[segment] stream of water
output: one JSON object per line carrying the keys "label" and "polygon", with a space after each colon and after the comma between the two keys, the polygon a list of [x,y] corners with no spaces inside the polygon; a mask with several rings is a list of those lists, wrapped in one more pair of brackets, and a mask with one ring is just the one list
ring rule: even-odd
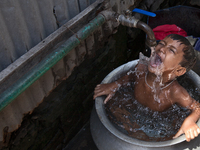
{"label": "stream of water", "polygon": [[[168,110],[161,112],[153,111],[147,107],[141,105],[138,101],[134,99],[134,83],[130,83],[129,85],[124,85],[119,88],[116,92],[114,96],[106,103],[105,108],[108,117],[115,127],[121,131],[129,136],[136,138],[140,140],[149,141],[163,141],[170,140],[177,132],[181,126],[186,117],[192,112],[185,108],[181,107],[177,105],[172,105]],[[189,93],[194,99],[199,99],[198,97],[200,96],[199,89],[192,84],[192,81],[186,74],[178,79],[178,81]]]}

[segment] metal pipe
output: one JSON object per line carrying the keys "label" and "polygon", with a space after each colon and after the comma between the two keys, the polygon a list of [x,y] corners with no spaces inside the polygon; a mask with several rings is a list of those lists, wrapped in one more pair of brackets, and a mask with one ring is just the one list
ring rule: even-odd
{"label": "metal pipe", "polygon": [[118,14],[112,11],[103,11],[89,23],[81,29],[74,35],[67,40],[66,42],[56,49],[50,54],[47,56],[30,71],[17,81],[10,87],[0,94],[0,111],[4,108],[10,103],[25,90],[38,79],[53,66],[60,60],[68,53],[77,46],[85,39],[96,29],[101,26],[104,22],[109,20],[112,19],[116,21],[116,17],[117,19],[122,24],[126,26],[132,27],[139,28],[145,31],[147,34],[149,38],[148,43],[152,44],[154,41],[153,37],[155,38],[151,31],[151,28],[146,25],[138,20],[139,19],[131,18],[126,18],[122,15],[118,15]]}
{"label": "metal pipe", "polygon": [[126,17],[122,15],[119,15],[117,19],[117,21],[121,23],[122,25],[130,27],[138,28],[143,30],[147,35],[146,44],[147,46],[152,47],[156,46],[156,41],[155,36],[151,28],[145,23],[141,21],[139,21],[139,19],[134,18],[136,17]]}
{"label": "metal pipe", "polygon": [[137,28],[137,24],[139,20],[134,17],[126,17],[123,15],[119,15],[119,18],[118,16],[117,21],[121,23],[122,25],[130,27]]}
{"label": "metal pipe", "polygon": [[146,44],[146,45],[150,47],[153,47],[157,45],[155,36],[153,30],[145,23],[141,21],[138,21],[136,27],[143,30],[147,35]]}
{"label": "metal pipe", "polygon": [[56,49],[46,57],[39,63],[29,72],[17,81],[10,87],[0,94],[0,111],[4,108],[10,103],[33,83],[38,79],[53,66],[60,60],[68,53],[77,46],[85,39],[95,30],[103,24],[106,20],[106,18],[102,15],[100,14],[96,17],[90,22],[85,26],[79,30],[76,34],[69,38],[66,42]]}
{"label": "metal pipe", "polygon": [[113,11],[107,10],[103,11],[99,13],[104,16],[106,19],[106,21],[111,20],[116,22],[116,18],[120,17],[119,16],[119,14]]}

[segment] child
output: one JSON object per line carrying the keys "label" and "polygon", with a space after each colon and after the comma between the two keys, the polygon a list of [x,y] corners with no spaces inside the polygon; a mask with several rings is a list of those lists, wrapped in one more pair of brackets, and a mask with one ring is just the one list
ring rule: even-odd
{"label": "child", "polygon": [[179,137],[181,134],[185,133],[186,139],[188,141],[197,137],[200,132],[200,128],[197,126],[196,122],[200,117],[200,104],[192,98],[184,88],[177,82],[176,78],[184,74],[191,69],[196,61],[195,53],[193,48],[190,43],[185,37],[175,34],[171,34],[166,37],[158,43],[151,55],[150,59],[145,61],[147,63],[138,63],[135,69],[137,71],[130,72],[116,81],[111,83],[97,85],[94,92],[94,99],[99,96],[104,95],[108,95],[104,102],[105,103],[113,96],[115,92],[120,86],[129,82],[135,82],[134,91],[134,95],[136,100],[143,105],[146,106],[155,111],[163,111],[167,109],[175,103],[181,106],[192,110],[192,112],[184,121],[181,127],[177,133],[174,137],[175,138]]}

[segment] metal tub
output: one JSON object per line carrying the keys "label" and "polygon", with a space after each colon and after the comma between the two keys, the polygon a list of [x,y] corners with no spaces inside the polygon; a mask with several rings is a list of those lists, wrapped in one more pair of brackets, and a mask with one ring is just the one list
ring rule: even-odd
{"label": "metal tub", "polygon": [[[94,141],[99,150],[153,150],[157,149],[164,150],[189,150],[191,149],[200,150],[200,136],[188,142],[185,141],[185,135],[181,135],[181,136],[175,139],[167,141],[157,142],[152,142],[142,141],[128,136],[116,129],[109,120],[106,115],[103,104],[104,99],[103,95],[102,97],[97,97],[95,100],[95,106],[92,112],[90,122],[91,133]],[[128,71],[132,68],[134,68],[138,61],[139,60],[136,60],[129,62],[117,68],[107,75],[102,82],[103,83],[109,83],[115,80],[126,73]],[[200,78],[194,71],[190,71],[186,74],[193,80],[200,89]],[[200,119],[197,123],[198,126],[200,126]]]}

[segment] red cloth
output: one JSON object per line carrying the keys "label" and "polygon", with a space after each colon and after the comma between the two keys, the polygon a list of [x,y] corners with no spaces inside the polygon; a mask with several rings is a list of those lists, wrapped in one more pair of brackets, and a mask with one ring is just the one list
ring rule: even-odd
{"label": "red cloth", "polygon": [[164,39],[167,35],[172,34],[178,34],[183,36],[186,37],[187,35],[186,31],[185,31],[179,27],[174,24],[171,25],[167,24],[165,25],[157,26],[157,27],[153,29],[154,35],[155,33],[155,37],[157,40],[161,40]]}

